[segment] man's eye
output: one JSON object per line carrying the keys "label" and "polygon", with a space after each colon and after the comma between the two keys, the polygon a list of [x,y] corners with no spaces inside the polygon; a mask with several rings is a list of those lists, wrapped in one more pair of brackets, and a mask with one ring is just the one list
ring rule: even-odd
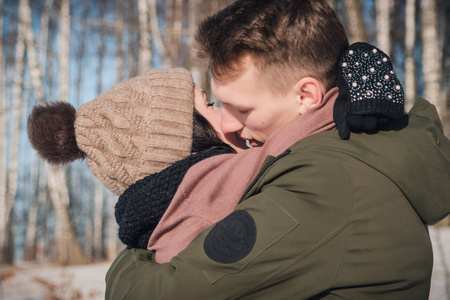
{"label": "man's eye", "polygon": [[215,102],[208,102],[207,105],[209,107],[214,106]]}
{"label": "man's eye", "polygon": [[239,110],[238,108],[238,112],[241,114],[246,114],[250,111],[248,110]]}

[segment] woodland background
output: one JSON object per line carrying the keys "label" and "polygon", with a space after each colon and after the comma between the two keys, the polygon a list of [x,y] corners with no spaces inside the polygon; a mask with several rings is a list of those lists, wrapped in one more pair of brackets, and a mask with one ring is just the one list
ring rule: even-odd
{"label": "woodland background", "polygon": [[[71,103],[77,108],[83,103],[91,100],[115,84],[153,68],[181,66],[192,70],[196,83],[208,90],[208,75],[196,69],[191,45],[196,28],[202,19],[232,2],[225,0],[0,0],[0,247],[0,265],[16,264],[28,261],[42,263],[81,264],[112,260],[122,247],[117,238],[117,231],[113,211],[117,198],[107,190],[91,175],[84,161],[76,162],[67,167],[53,168],[39,159],[27,140],[26,131],[26,118],[35,104],[47,101],[63,100]],[[345,25],[352,42],[363,41],[373,43],[391,56],[397,73],[404,85],[408,110],[417,96],[424,97],[436,105],[448,136],[450,126],[450,0],[335,0],[329,2],[334,6]]]}

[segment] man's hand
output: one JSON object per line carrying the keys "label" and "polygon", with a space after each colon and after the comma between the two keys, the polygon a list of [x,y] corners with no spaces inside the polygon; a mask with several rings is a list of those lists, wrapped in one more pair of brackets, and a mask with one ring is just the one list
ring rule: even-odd
{"label": "man's hand", "polygon": [[350,138],[350,132],[374,132],[381,129],[391,121],[401,118],[404,114],[404,96],[403,89],[393,69],[392,63],[387,55],[376,47],[366,43],[355,43],[350,46],[342,56],[340,61],[337,85],[339,88],[339,94],[336,100],[334,108],[334,120],[338,128],[339,135],[341,139],[346,140]]}

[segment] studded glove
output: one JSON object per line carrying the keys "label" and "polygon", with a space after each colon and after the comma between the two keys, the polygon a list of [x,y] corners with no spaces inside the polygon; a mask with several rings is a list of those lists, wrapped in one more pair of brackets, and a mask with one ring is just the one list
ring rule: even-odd
{"label": "studded glove", "polygon": [[334,120],[338,128],[339,135],[341,139],[346,140],[350,138],[350,132],[372,132],[378,130],[388,123],[392,120],[401,118],[404,114],[404,94],[402,86],[393,69],[392,63],[389,58],[384,52],[372,45],[360,42],[352,44],[342,56],[339,63],[339,70],[337,84],[339,88],[339,93],[334,106]]}

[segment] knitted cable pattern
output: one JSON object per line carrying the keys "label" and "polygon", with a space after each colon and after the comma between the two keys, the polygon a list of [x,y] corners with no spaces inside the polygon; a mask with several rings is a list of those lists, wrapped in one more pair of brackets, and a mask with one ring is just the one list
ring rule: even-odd
{"label": "knitted cable pattern", "polygon": [[160,172],[149,175],[132,185],[120,196],[115,208],[115,213],[116,221],[119,226],[119,238],[127,247],[147,249],[148,240],[167,209],[181,182],[188,169],[195,164],[207,158],[217,155],[234,152],[226,147],[219,147],[206,150],[189,156],[184,159],[177,162]]}
{"label": "knitted cable pattern", "polygon": [[95,99],[81,106],[77,112],[75,124],[75,134],[78,147],[85,153],[88,166],[91,171],[105,186],[119,196],[132,184],[149,174],[161,171],[177,161],[184,158],[190,154],[192,144],[193,98],[193,83],[191,74],[187,70],[179,69],[162,69],[151,71],[145,75],[136,77],[116,85]]}

